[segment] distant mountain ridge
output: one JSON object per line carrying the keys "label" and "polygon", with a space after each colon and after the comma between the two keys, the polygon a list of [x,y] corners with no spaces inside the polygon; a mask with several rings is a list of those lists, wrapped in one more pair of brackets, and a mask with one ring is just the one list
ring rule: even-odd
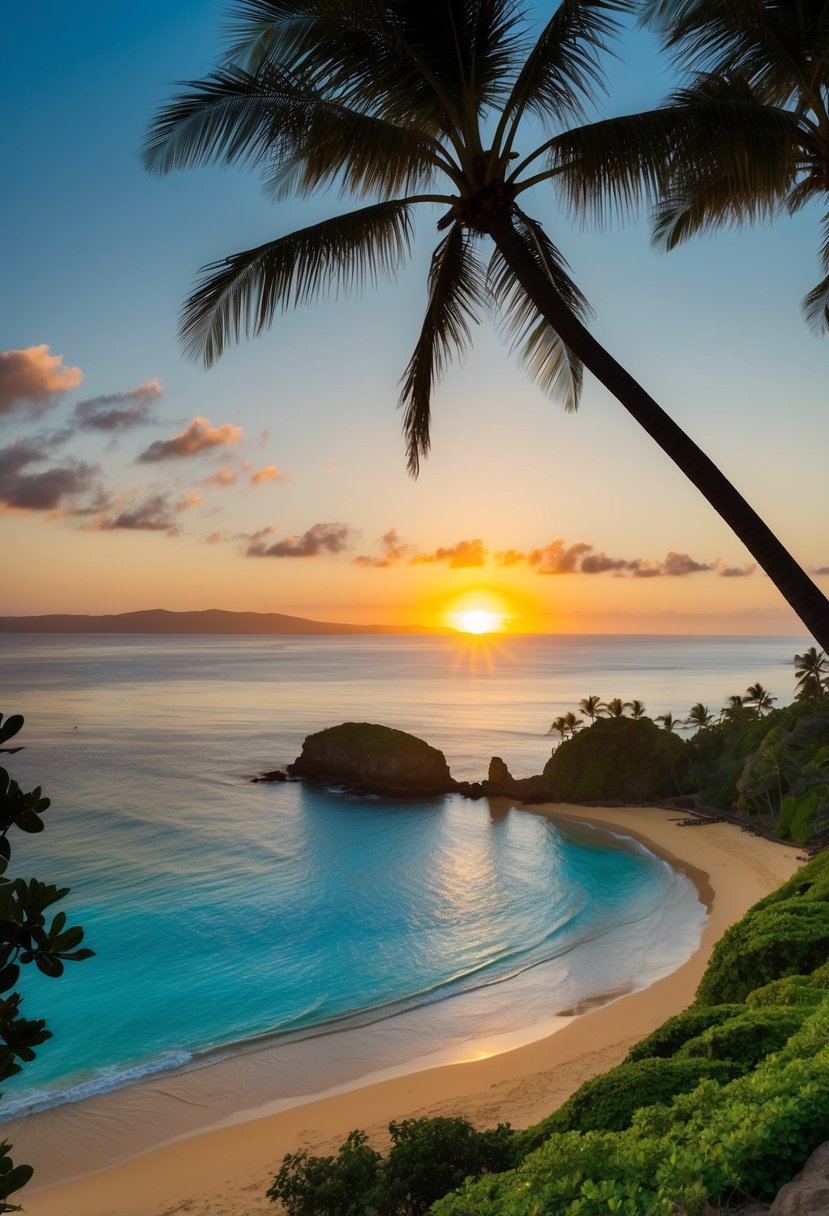
{"label": "distant mountain ridge", "polygon": [[45,633],[165,634],[290,635],[446,634],[455,632],[451,629],[390,626],[368,626],[319,621],[277,613],[236,612],[215,609],[189,612],[179,612],[156,609],[108,615],[55,614],[34,616],[0,617],[0,632]]}

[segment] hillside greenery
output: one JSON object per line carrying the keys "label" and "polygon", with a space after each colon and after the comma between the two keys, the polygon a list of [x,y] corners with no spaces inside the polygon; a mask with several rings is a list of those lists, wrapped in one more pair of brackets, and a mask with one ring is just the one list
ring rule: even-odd
{"label": "hillside greenery", "polygon": [[[562,737],[541,775],[544,790],[552,797],[579,802],[616,801],[638,803],[693,794],[703,807],[744,817],[782,839],[800,845],[825,843],[824,834],[829,835],[829,686],[825,656],[814,648],[794,658],[796,700],[785,707],[774,708],[775,699],[758,682],[729,698],[717,716],[701,703],[693,706],[683,720],[669,712],[651,720],[640,701],[623,702],[618,696],[605,703],[596,695],[582,699],[579,709],[591,719],[589,726],[572,712],[554,720],[549,730]],[[678,733],[693,731],[689,738]]]}
{"label": "hillside greenery", "polygon": [[506,1125],[481,1133],[461,1119],[422,1119],[391,1125],[392,1147],[386,1157],[369,1147],[362,1132],[352,1133],[336,1157],[316,1158],[300,1153],[286,1158],[269,1194],[291,1216],[435,1216],[702,1216],[735,1208],[750,1199],[768,1199],[799,1170],[810,1153],[829,1136],[829,937],[829,850],[823,850],[782,887],[755,905],[716,945],[692,1006],[644,1038],[615,1069],[586,1082],[557,1110],[537,1125],[515,1133]]}

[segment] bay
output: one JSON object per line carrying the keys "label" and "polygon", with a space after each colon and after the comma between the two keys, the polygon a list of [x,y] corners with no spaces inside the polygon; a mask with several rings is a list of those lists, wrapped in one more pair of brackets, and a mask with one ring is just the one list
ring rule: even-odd
{"label": "bay", "polygon": [[[792,657],[806,639],[524,637],[487,639],[369,637],[273,638],[6,636],[0,640],[1,710],[25,714],[24,751],[6,761],[21,786],[41,784],[53,801],[44,834],[14,841],[14,870],[71,885],[70,919],[83,924],[97,956],[54,981],[26,976],[26,1014],[45,1017],[56,1035],[4,1093],[3,1117],[119,1086],[153,1072],[198,1063],[278,1037],[300,1044],[319,1031],[398,1022],[408,1010],[434,1010],[417,1043],[425,1051],[431,1034],[459,1044],[484,1022],[493,1035],[514,1028],[518,1008],[526,1025],[598,993],[643,983],[679,964],[693,948],[703,919],[694,891],[644,849],[611,847],[605,835],[563,830],[543,817],[453,797],[412,804],[353,798],[300,785],[251,785],[250,776],[294,760],[306,734],[344,720],[373,720],[414,732],[445,752],[454,777],[480,780],[492,755],[500,755],[518,777],[540,771],[550,752],[549,722],[588,694],[644,700],[651,716],[669,710],[681,717],[697,699],[714,707],[759,679],[784,703],[793,693]],[[395,1061],[376,1040],[379,1064]]]}

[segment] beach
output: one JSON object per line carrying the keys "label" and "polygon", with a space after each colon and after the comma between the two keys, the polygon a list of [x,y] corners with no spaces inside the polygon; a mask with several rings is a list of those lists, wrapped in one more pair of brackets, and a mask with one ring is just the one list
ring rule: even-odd
{"label": "beach", "polygon": [[[566,1099],[582,1082],[620,1062],[631,1045],[690,1002],[715,942],[751,905],[785,881],[800,865],[798,849],[779,845],[725,823],[680,826],[681,813],[654,808],[585,808],[559,804],[532,811],[594,824],[633,837],[671,863],[695,883],[709,914],[699,947],[681,967],[645,988],[624,994],[604,994],[584,1010],[552,1011],[544,1037],[492,1054],[492,1043],[470,1044],[462,1060],[443,1064],[438,1053],[392,1075],[366,1074],[363,1083],[294,1100],[288,1109],[261,1101],[245,1106],[246,1082],[259,1071],[256,1052],[225,1060],[211,1067],[149,1081],[77,1104],[56,1108],[2,1129],[15,1146],[14,1159],[36,1165],[35,1180],[20,1196],[29,1216],[175,1216],[198,1212],[202,1216],[254,1216],[274,1210],[264,1193],[285,1154],[303,1148],[319,1153],[333,1152],[352,1128],[363,1128],[382,1149],[389,1121],[426,1115],[463,1115],[480,1128],[504,1121],[521,1128],[539,1120]],[[206,1092],[227,1094],[226,1117],[205,1128]],[[102,1161],[119,1159],[120,1163],[101,1169]]]}

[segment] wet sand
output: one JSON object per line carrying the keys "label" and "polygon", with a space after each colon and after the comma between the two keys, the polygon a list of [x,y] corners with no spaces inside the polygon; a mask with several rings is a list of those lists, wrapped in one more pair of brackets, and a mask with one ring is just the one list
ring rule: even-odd
{"label": "wet sand", "polygon": [[[694,882],[710,913],[698,948],[683,966],[645,988],[623,994],[607,993],[547,1021],[543,1038],[502,1051],[507,1042],[470,1044],[461,1062],[442,1063],[439,1052],[391,1075],[367,1073],[361,1082],[281,1103],[251,1102],[249,1094],[261,1092],[265,1053],[250,1052],[200,1070],[164,1077],[5,1125],[1,1132],[15,1144],[14,1159],[36,1165],[35,1181],[18,1196],[29,1216],[259,1216],[275,1211],[264,1194],[285,1153],[304,1147],[322,1153],[334,1151],[350,1130],[360,1126],[382,1148],[389,1120],[427,1115],[463,1115],[480,1127],[506,1121],[519,1128],[538,1121],[565,1100],[582,1082],[621,1061],[631,1045],[690,1002],[715,942],[751,905],[785,881],[799,866],[797,848],[777,845],[725,823],[680,827],[681,814],[652,808],[586,808],[558,805],[532,811],[594,824],[633,837],[670,862]],[[205,1130],[205,1109],[223,1093],[228,1118]],[[101,1163],[139,1153],[103,1170]]]}

